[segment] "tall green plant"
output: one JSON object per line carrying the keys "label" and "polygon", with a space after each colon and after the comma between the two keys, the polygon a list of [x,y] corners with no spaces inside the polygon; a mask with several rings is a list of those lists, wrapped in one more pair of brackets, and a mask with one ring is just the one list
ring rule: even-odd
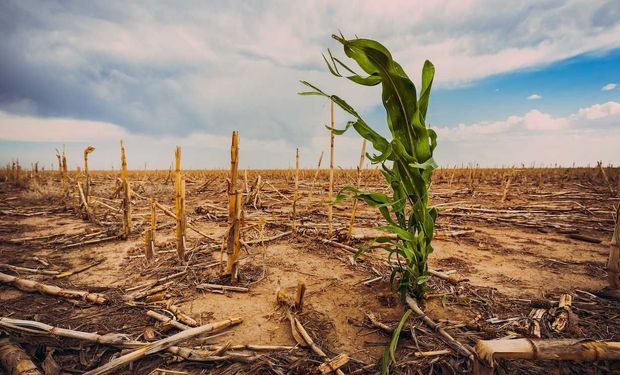
{"label": "tall green plant", "polygon": [[[323,56],[329,70],[334,76],[343,77],[339,69],[345,69],[347,79],[364,86],[382,85],[382,100],[387,116],[387,126],[392,137],[389,141],[378,132],[369,126],[353,108],[338,96],[327,94],[312,84],[301,81],[312,90],[299,94],[304,95],[318,95],[327,97],[353,117],[342,130],[331,129],[337,134],[342,134],[352,127],[364,138],[371,142],[378,155],[367,155],[373,164],[381,164],[383,174],[392,191],[392,196],[375,192],[365,192],[348,185],[338,194],[337,201],[353,197],[364,200],[369,205],[378,208],[387,224],[378,228],[397,235],[379,237],[373,244],[359,252],[372,248],[385,249],[388,253],[388,261],[394,261],[390,279],[391,285],[398,290],[403,300],[409,294],[421,299],[428,277],[427,259],[433,249],[431,245],[437,210],[428,207],[432,172],[437,167],[432,155],[436,145],[436,133],[426,126],[425,122],[435,67],[427,60],[423,65],[421,90],[418,98],[415,86],[398,63],[394,61],[389,51],[375,40],[363,39],[346,40],[343,36],[331,36],[343,45],[346,56],[354,60],[367,75],[362,77],[329,52],[329,60]],[[383,357],[383,374],[388,373],[390,365],[394,360],[394,355],[400,332],[412,311],[408,310],[403,316]]]}
{"label": "tall green plant", "polygon": [[353,197],[364,200],[369,205],[378,208],[387,223],[379,228],[396,235],[379,237],[369,248],[380,248],[388,251],[388,260],[394,263],[390,280],[393,287],[399,291],[402,299],[408,294],[419,298],[423,296],[428,275],[427,258],[433,249],[431,245],[437,210],[428,207],[432,172],[437,167],[432,155],[436,145],[436,133],[426,126],[426,117],[434,74],[434,66],[428,60],[423,64],[421,90],[418,98],[415,85],[385,47],[376,41],[367,39],[356,39],[346,40],[342,35],[331,36],[343,45],[346,56],[354,60],[367,75],[358,74],[329,52],[329,58],[323,57],[330,72],[337,77],[343,77],[342,71],[347,79],[364,86],[382,85],[382,100],[387,116],[387,126],[393,139],[389,140],[368,125],[352,107],[336,95],[330,95],[306,81],[301,82],[312,90],[299,94],[304,95],[318,95],[327,97],[354,118],[341,130],[334,129],[335,134],[342,134],[352,127],[364,138],[371,142],[378,155],[367,155],[372,164],[381,164],[383,174],[392,191],[391,197],[382,193],[361,191],[352,186],[344,187],[335,201]]}

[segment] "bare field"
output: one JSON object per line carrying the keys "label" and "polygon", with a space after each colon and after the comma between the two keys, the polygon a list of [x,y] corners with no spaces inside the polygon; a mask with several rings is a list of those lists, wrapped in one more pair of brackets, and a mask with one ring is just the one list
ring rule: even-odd
{"label": "bare field", "polygon": [[[156,254],[150,262],[145,260],[143,232],[151,223],[151,198],[174,211],[175,189],[172,171],[131,171],[133,233],[126,239],[120,239],[122,216],[118,171],[91,171],[91,217],[86,219],[73,183],[69,198],[63,198],[61,177],[47,171],[19,185],[0,183],[0,272],[47,284],[105,295],[109,303],[98,305],[82,300],[22,291],[0,283],[0,317],[25,319],[85,332],[120,333],[133,340],[159,340],[179,330],[147,316],[148,309],[171,317],[170,305],[175,305],[201,325],[236,317],[244,320],[239,326],[206,340],[184,343],[210,353],[210,361],[192,361],[164,351],[119,369],[116,373],[192,373],[260,373],[293,374],[320,373],[318,367],[325,359],[296,342],[286,308],[276,302],[277,289],[294,296],[298,280],[304,280],[306,288],[303,310],[295,314],[312,339],[331,358],[343,352],[351,359],[341,368],[344,373],[376,373],[392,329],[403,314],[403,306],[390,286],[390,267],[383,252],[374,249],[353,260],[353,251],[371,243],[383,219],[376,210],[359,203],[351,241],[346,238],[353,202],[338,203],[333,210],[334,237],[327,241],[327,171],[301,170],[296,211],[297,235],[291,235],[294,170],[250,170],[239,174],[245,195],[241,233],[242,246],[238,286],[249,289],[243,293],[200,288],[201,284],[231,285],[221,271],[222,250],[228,228],[227,171],[185,171],[187,220],[197,231],[187,230],[185,260],[179,260],[175,248],[175,220],[159,212],[155,242]],[[448,168],[436,170],[431,189],[431,204],[439,209],[434,248],[429,267],[450,278],[431,277],[424,312],[465,346],[473,347],[478,339],[533,335],[523,326],[533,308],[550,308],[566,293],[571,294],[578,323],[562,333],[542,329],[540,337],[620,341],[620,303],[601,294],[607,284],[606,264],[619,200],[620,172],[619,168],[529,168],[511,169]],[[470,364],[418,318],[412,317],[402,336],[393,374],[471,372]],[[36,363],[54,363],[67,373],[81,373],[101,366],[121,351],[113,347],[17,332],[10,336],[22,342]],[[499,361],[498,370],[507,373],[541,373],[614,372],[609,363]],[[363,170],[361,189],[388,191],[378,170]],[[356,182],[355,170],[336,170],[336,190]],[[419,354],[442,350],[447,352],[430,355]]]}

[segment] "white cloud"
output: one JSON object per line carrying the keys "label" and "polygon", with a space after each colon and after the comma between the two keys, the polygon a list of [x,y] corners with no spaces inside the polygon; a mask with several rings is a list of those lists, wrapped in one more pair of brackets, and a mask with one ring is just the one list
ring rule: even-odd
{"label": "white cloud", "polygon": [[103,122],[56,118],[42,118],[27,116],[19,116],[13,115],[0,111],[0,139],[15,141],[44,142],[84,142],[116,140],[126,137],[128,133],[121,127],[117,125]]}
{"label": "white cloud", "polygon": [[620,116],[620,103],[611,101],[606,103],[593,105],[587,108],[583,108],[578,111],[576,115],[570,117],[583,118],[589,120],[594,120],[604,118],[610,116]]}
{"label": "white cloud", "polygon": [[551,114],[544,113],[538,110],[530,110],[522,119],[522,124],[525,129],[530,130],[557,130],[567,128],[569,125],[569,120],[565,118],[556,118],[550,115]]}
{"label": "white cloud", "polygon": [[527,135],[535,131],[544,131],[551,132],[570,128],[575,129],[583,129],[593,124],[597,125],[601,125],[600,120],[608,120],[620,124],[620,103],[612,101],[600,104],[595,104],[589,107],[579,109],[577,112],[565,117],[554,117],[549,114],[536,109],[532,110],[521,116],[510,116],[504,120],[492,122],[481,122],[468,125],[464,124],[460,124],[456,127],[451,127],[441,126],[434,128],[441,138],[452,140],[470,140],[487,136],[508,133],[513,134],[518,133]]}
{"label": "white cloud", "polygon": [[[146,163],[154,168],[167,166],[172,159],[175,146],[180,145],[183,149],[183,164],[185,168],[226,168],[229,162],[230,136],[198,132],[185,136],[170,136],[165,138],[149,135],[129,133],[115,124],[63,118],[41,118],[12,115],[0,111],[0,141],[25,142],[37,142],[38,155],[20,154],[15,156],[28,163],[38,161],[44,162],[54,157],[54,149],[66,145],[70,161],[79,163],[82,150],[88,144],[94,145],[97,149],[90,160],[91,167],[108,169],[112,166],[118,167],[118,149],[120,139],[125,141],[129,158],[129,168],[141,168]],[[275,134],[271,137],[258,139],[244,136],[240,136],[240,168],[280,168],[293,165],[296,146]],[[356,165],[362,138],[347,136],[338,136],[335,141],[335,166],[350,167]],[[302,167],[315,167],[322,150],[329,150],[329,132],[323,127],[321,132],[311,138],[307,145],[300,147]],[[323,160],[323,167],[327,166],[327,151]]]}
{"label": "white cloud", "polygon": [[620,163],[617,147],[620,142],[620,102],[607,102],[580,109],[571,115],[564,117],[556,117],[538,110],[532,110],[521,116],[511,116],[502,121],[473,123],[469,125],[461,124],[455,128],[445,127],[435,127],[438,134],[437,160],[444,165],[474,162],[484,166],[511,165],[515,163],[558,163],[569,165],[575,162],[581,166],[599,160],[615,163]]}
{"label": "white cloud", "polygon": [[[566,165],[575,162],[582,164],[602,159],[608,162],[620,162],[616,149],[620,141],[620,102],[607,102],[580,109],[567,117],[556,117],[536,109],[519,116],[510,116],[501,121],[460,124],[455,127],[434,127],[438,134],[437,160],[444,166],[462,162],[474,162],[489,166],[522,162],[557,162]],[[81,152],[85,145],[91,143],[97,147],[97,151],[90,160],[94,168],[118,167],[118,140],[125,139],[129,156],[130,168],[142,168],[146,163],[155,169],[170,165],[175,145],[180,145],[184,149],[184,168],[226,168],[229,161],[230,136],[198,132],[183,136],[161,138],[156,136],[128,133],[115,124],[66,119],[46,119],[10,115],[0,112],[0,140],[40,142],[39,155],[19,155],[26,163],[38,161],[53,160],[54,149],[66,142],[71,162],[80,162]],[[259,139],[242,135],[240,145],[240,168],[270,168],[292,166],[294,162],[294,149],[299,146],[277,135]],[[338,136],[336,140],[335,165],[342,167],[355,167],[362,141],[358,136]],[[314,167],[321,152],[329,149],[329,134],[323,127],[304,145],[300,146],[302,167]],[[63,136],[57,130],[74,136],[70,137]],[[322,165],[327,165],[327,151]],[[44,154],[40,149],[49,149]]]}
{"label": "white cloud", "polygon": [[603,91],[611,91],[617,88],[618,85],[615,83],[609,83],[607,84],[600,89]]}
{"label": "white cloud", "polygon": [[559,164],[565,166],[570,166],[574,163],[579,166],[595,165],[598,160],[616,165],[620,163],[617,150],[620,143],[620,129],[616,127],[603,132],[586,129],[555,132],[537,132],[526,134],[517,134],[505,133],[494,137],[474,138],[467,141],[455,141],[444,139],[439,139],[439,144],[436,150],[435,158],[441,166],[465,165],[475,163],[483,167],[522,165],[529,166],[534,164],[538,166]]}
{"label": "white cloud", "polygon": [[529,100],[537,100],[542,98],[542,96],[538,94],[532,94],[526,98]]}

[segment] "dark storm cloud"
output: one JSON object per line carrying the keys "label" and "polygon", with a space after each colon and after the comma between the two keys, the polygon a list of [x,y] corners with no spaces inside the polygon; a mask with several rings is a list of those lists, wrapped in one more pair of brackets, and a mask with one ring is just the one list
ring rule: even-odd
{"label": "dark storm cloud", "polygon": [[[108,9],[93,9],[90,2],[81,7],[48,2],[25,9],[26,3],[2,3],[1,8],[3,32],[0,39],[0,109],[47,117],[67,117],[112,122],[136,131],[158,131],[157,123],[146,122],[149,113],[157,113],[157,109],[149,109],[149,103],[165,103],[183,108],[182,103],[175,103],[174,96],[165,96],[167,81],[193,68],[187,64],[160,64],[158,60],[134,62],[124,56],[98,51],[98,47],[81,49],[71,43],[71,38],[80,38],[80,29],[89,27],[88,22],[96,19],[100,22],[121,22],[129,20],[121,12]],[[186,117],[166,118],[191,127],[197,120],[189,111]],[[79,27],[75,27],[76,22],[84,23]]]}
{"label": "dark storm cloud", "polygon": [[295,94],[300,88],[298,79],[310,79],[318,83],[326,82],[363,109],[373,111],[376,106],[366,91],[360,93],[345,82],[334,83],[324,71],[319,53],[330,45],[329,34],[338,30],[384,40],[407,67],[421,63],[421,50],[442,68],[437,84],[461,83],[494,74],[550,62],[587,50],[617,44],[617,39],[609,36],[617,22],[618,3],[612,1],[598,9],[583,11],[585,2],[552,0],[520,3],[509,9],[498,2],[465,3],[448,1],[438,4],[403,2],[380,6],[373,2],[362,2],[356,7],[324,2],[166,2],[0,1],[0,110],[9,113],[111,122],[135,133],[187,135],[199,131],[223,135],[234,127],[255,138],[284,137],[287,141],[302,143],[319,132],[324,121],[324,103],[300,99]]}

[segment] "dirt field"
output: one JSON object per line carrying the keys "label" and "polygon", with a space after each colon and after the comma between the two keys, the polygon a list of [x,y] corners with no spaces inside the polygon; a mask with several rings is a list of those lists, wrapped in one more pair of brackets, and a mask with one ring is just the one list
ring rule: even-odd
{"label": "dirt field", "polygon": [[[178,332],[146,315],[147,309],[166,314],[166,302],[173,303],[202,325],[238,316],[243,323],[202,343],[210,347],[232,345],[296,345],[286,309],[275,302],[278,287],[292,295],[300,278],[306,283],[305,307],[297,316],[315,342],[330,357],[345,352],[352,359],[341,369],[346,373],[375,373],[391,336],[369,320],[369,314],[392,328],[405,310],[389,283],[389,269],[384,252],[368,252],[354,261],[352,252],[322,241],[327,238],[327,176],[324,170],[313,183],[314,171],[302,170],[299,200],[297,206],[299,234],[270,239],[290,230],[293,189],[293,171],[246,171],[249,192],[260,174],[262,185],[257,199],[244,206],[243,247],[239,286],[250,288],[247,293],[216,293],[196,288],[200,283],[229,284],[220,269],[222,242],[228,227],[226,171],[186,171],[188,221],[208,237],[187,230],[187,261],[177,260],[174,220],[159,212],[155,260],[145,261],[142,234],[150,219],[150,197],[168,207],[174,207],[174,183],[168,171],[129,172],[133,195],[133,234],[126,240],[116,238],[121,221],[116,172],[95,172],[92,177],[91,198],[104,204],[92,204],[96,221],[83,219],[75,192],[63,202],[60,178],[56,173],[42,174],[27,187],[0,183],[0,272],[67,288],[102,293],[111,301],[107,305],[22,291],[8,285],[0,285],[0,317],[33,320],[85,332],[121,333],[134,340],[145,340],[145,327],[154,327],[156,340]],[[561,293],[570,293],[579,322],[567,332],[542,332],[542,337],[583,338],[620,341],[620,303],[600,294],[607,284],[606,262],[618,204],[619,170],[607,168],[606,179],[599,169],[439,169],[433,180],[431,203],[439,209],[434,253],[430,257],[430,268],[450,274],[457,284],[433,276],[428,284],[432,288],[423,304],[426,314],[462,343],[473,348],[477,340],[528,334],[519,325],[534,308],[556,305]],[[279,373],[316,373],[324,360],[304,347],[275,351],[223,349],[248,355],[203,362],[184,360],[163,351],[122,368],[122,373]],[[414,315],[401,338],[393,373],[447,373],[472,371],[470,362],[455,352]],[[55,362],[65,373],[81,373],[101,366],[120,351],[109,346],[12,332],[10,338],[22,342],[37,364]],[[360,203],[351,242],[345,239],[352,202],[340,203],[334,209],[335,242],[358,248],[370,243],[383,219],[375,210]],[[500,361],[498,371],[508,373],[612,373],[612,365],[603,361],[593,363]],[[162,291],[150,297],[128,301],[127,294],[154,287],[149,282],[186,271],[163,284]],[[363,171],[364,190],[386,190],[378,170]],[[355,181],[355,171],[338,170],[336,190]],[[39,272],[80,270],[89,265],[93,266],[65,278]],[[449,349],[449,353],[433,356],[415,356],[415,352]]]}

